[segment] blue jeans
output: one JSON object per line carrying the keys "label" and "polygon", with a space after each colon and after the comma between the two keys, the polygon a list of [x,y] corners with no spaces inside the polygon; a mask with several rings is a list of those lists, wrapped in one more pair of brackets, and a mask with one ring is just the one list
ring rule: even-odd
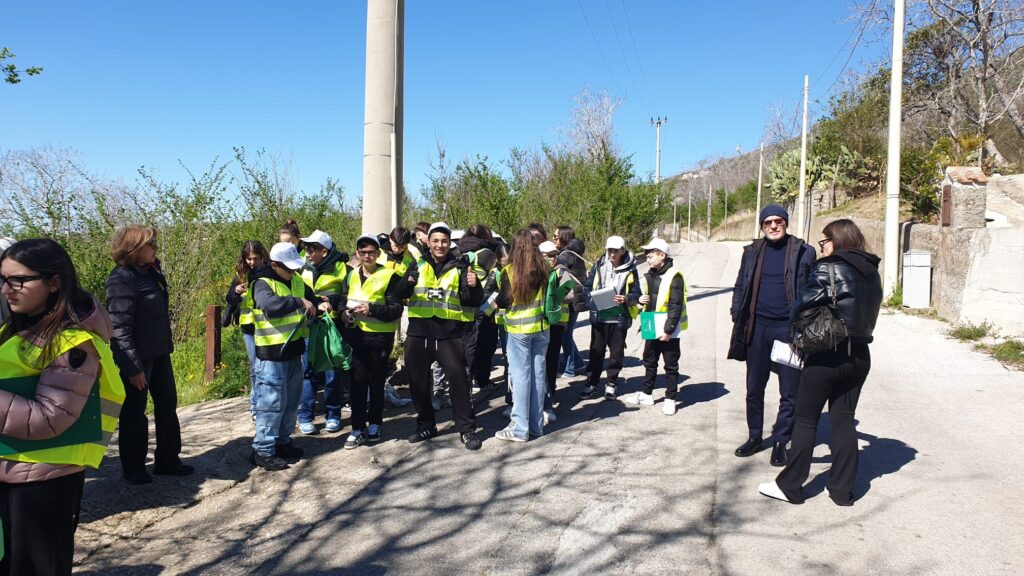
{"label": "blue jeans", "polygon": [[301,357],[286,361],[276,361],[256,360],[257,381],[256,386],[256,411],[255,434],[253,441],[253,449],[262,456],[272,456],[277,445],[291,443],[290,436],[296,426],[296,413],[302,386],[302,362]]}
{"label": "blue jeans", "polygon": [[539,437],[543,432],[543,416],[544,402],[547,395],[547,386],[545,370],[546,362],[546,353],[549,340],[549,332],[545,331],[529,334],[519,334],[509,333],[507,343],[509,358],[510,379],[513,383],[512,390],[513,405],[511,415],[511,421],[514,434],[521,438],[527,438],[531,433]]}
{"label": "blue jeans", "polygon": [[249,362],[250,396],[250,410],[252,414],[256,414],[256,382],[257,378],[256,365],[256,361],[254,335],[242,332],[242,336],[244,341]]}
{"label": "blue jeans", "polygon": [[583,371],[584,367],[583,359],[579,352],[574,340],[574,331],[578,318],[578,311],[572,309],[562,337],[562,342],[563,354],[559,361],[559,372],[575,376],[578,370]]}
{"label": "blue jeans", "polygon": [[314,407],[318,382],[322,381],[324,389],[324,405],[327,419],[340,419],[342,400],[342,374],[333,370],[317,373],[309,373],[307,369],[308,365],[308,348],[302,357],[302,364],[303,376],[301,396],[298,406],[298,422],[303,423],[311,423],[314,419]]}

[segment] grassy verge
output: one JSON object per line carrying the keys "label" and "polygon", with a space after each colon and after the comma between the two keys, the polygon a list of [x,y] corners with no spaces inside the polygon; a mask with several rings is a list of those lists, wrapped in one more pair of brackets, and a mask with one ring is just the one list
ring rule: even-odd
{"label": "grassy verge", "polygon": [[968,322],[958,324],[946,330],[947,335],[963,342],[970,341],[978,341],[988,336],[994,336],[995,332],[991,323],[985,321],[979,324],[975,324]]}
{"label": "grassy verge", "polygon": [[1011,338],[995,344],[978,344],[974,347],[989,354],[1002,363],[1024,371],[1024,341]]}
{"label": "grassy verge", "polygon": [[222,355],[221,364],[213,381],[207,383],[203,381],[203,375],[205,363],[205,336],[201,335],[176,344],[172,359],[178,393],[179,407],[205,401],[247,395],[249,390],[248,361],[243,340],[240,332],[235,325],[224,329],[222,336]]}

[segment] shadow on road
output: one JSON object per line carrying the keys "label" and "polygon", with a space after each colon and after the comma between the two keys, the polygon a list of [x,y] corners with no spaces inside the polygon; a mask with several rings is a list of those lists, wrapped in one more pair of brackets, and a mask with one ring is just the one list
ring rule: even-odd
{"label": "shadow on road", "polygon": [[[869,491],[873,481],[898,471],[903,467],[916,459],[917,450],[899,440],[890,438],[881,438],[858,430],[857,436],[859,440],[867,441],[867,445],[860,449],[858,459],[858,475],[854,490],[855,498],[859,499]],[[825,490],[829,472],[826,470],[815,477],[804,489],[805,495],[809,497],[819,494]],[[816,441],[819,444],[828,444],[831,433],[831,427],[827,412],[820,419]],[[812,460],[818,463],[831,463],[831,455]]]}

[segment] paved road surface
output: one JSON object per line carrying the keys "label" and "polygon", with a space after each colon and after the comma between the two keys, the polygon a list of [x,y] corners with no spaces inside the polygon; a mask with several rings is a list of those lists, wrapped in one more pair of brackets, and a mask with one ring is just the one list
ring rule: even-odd
{"label": "paved road surface", "polygon": [[[745,438],[743,365],[725,359],[731,325],[728,312],[741,243],[699,243],[672,247],[690,286],[690,327],[683,340],[681,410],[669,418],[656,406],[638,411],[616,401],[576,400],[581,380],[559,379],[559,419],[542,438],[523,444],[508,444],[491,438],[504,424],[501,396],[478,398],[484,446],[476,454],[464,450],[443,411],[445,433],[431,442],[411,446],[402,440],[414,427],[411,409],[387,409],[384,444],[342,451],[345,433],[298,438],[310,457],[283,473],[252,470],[246,460],[251,431],[245,400],[213,402],[180,411],[187,455],[200,475],[183,480],[158,477],[152,486],[130,487],[121,481],[116,456],[88,480],[78,541],[78,573],[87,574],[632,574],[1021,574],[1024,557],[1021,427],[1024,417],[1024,376],[942,335],[941,322],[898,314],[883,314],[872,346],[873,366],[858,413],[862,453],[856,506],[840,509],[823,492],[829,461],[826,436],[820,436],[806,505],[795,506],[761,497],[755,486],[775,476],[766,451],[745,460],[732,455]],[[627,343],[626,393],[641,385],[640,341],[634,332]],[[772,422],[777,399],[769,393],[767,421]],[[590,336],[585,326],[576,332],[583,349]]]}

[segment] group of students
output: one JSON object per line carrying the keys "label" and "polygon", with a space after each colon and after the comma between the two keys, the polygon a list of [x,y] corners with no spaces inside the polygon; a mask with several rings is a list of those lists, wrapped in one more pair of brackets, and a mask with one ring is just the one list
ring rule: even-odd
{"label": "group of students", "polygon": [[[481,447],[471,395],[474,388],[491,388],[492,359],[499,342],[506,355],[510,425],[495,438],[519,442],[543,434],[543,427],[555,420],[555,381],[560,372],[577,375],[583,365],[571,336],[579,313],[589,312],[592,338],[582,398],[597,396],[601,372],[607,370],[606,398],[615,398],[628,330],[642,310],[661,313],[664,321],[644,348],[645,382],[643,390],[625,397],[625,402],[651,406],[659,359],[664,357],[667,387],[664,414],[674,414],[680,352],[679,329],[686,327],[686,289],[682,271],[674,265],[665,240],[655,239],[643,248],[649,267],[643,276],[620,235],[607,238],[605,252],[587,269],[583,245],[568,226],[559,227],[552,241],[541,224],[533,224],[517,232],[510,245],[482,224],[457,232],[443,222],[418,224],[412,232],[400,226],[387,233],[365,234],[356,239],[354,264],[349,265],[349,254],[321,229],[302,237],[297,224],[289,219],[279,230],[279,240],[268,252],[259,241],[245,241],[227,297],[229,319],[239,324],[249,353],[252,389],[251,406],[255,428],[251,461],[266,470],[283,470],[303,453],[290,439],[297,424],[302,434],[318,433],[312,413],[319,383],[323,384],[326,432],[340,432],[343,409],[351,411],[351,430],[344,445],[347,450],[381,440],[386,382],[393,369],[390,359],[404,309],[409,320],[404,336],[404,368],[416,414],[416,431],[408,441],[421,442],[437,436],[436,415],[447,391],[455,427],[467,450]],[[317,373],[307,360],[307,325],[313,316],[330,316],[350,351],[350,368]]]}

